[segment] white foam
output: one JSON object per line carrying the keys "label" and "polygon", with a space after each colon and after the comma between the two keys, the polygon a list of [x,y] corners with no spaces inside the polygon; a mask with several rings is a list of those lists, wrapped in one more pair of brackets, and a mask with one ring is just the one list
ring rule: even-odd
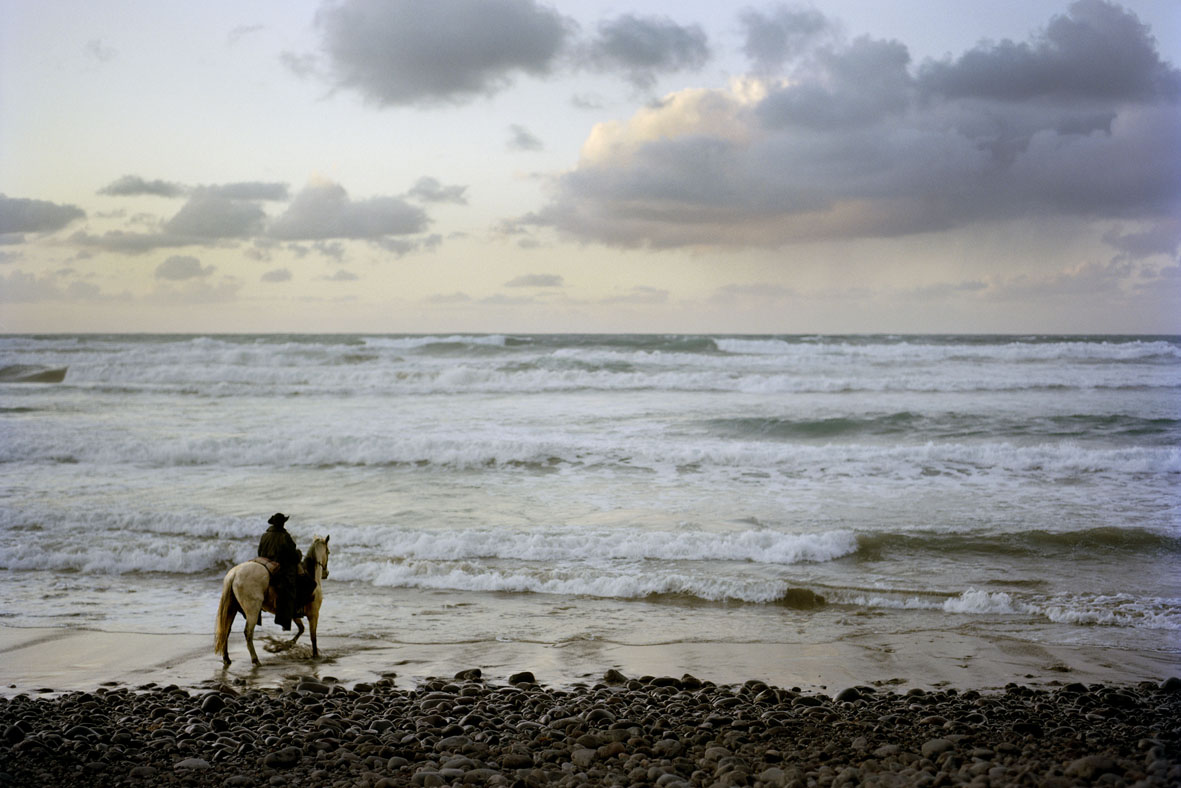
{"label": "white foam", "polygon": [[787,590],[786,583],[735,577],[699,576],[674,572],[651,571],[635,574],[621,574],[601,571],[579,572],[556,570],[529,571],[525,569],[500,570],[472,564],[455,567],[423,562],[410,561],[393,564],[372,562],[355,564],[342,568],[333,566],[333,578],[367,582],[377,586],[388,587],[487,592],[531,593],[623,599],[640,599],[656,595],[683,595],[710,601],[732,600],[756,603],[769,603],[781,598]]}
{"label": "white foam", "polygon": [[380,554],[408,559],[450,561],[494,558],[541,562],[569,562],[613,560],[734,561],[785,565],[831,561],[857,552],[857,539],[853,532],[844,530],[810,534],[786,534],[769,531],[744,531],[733,533],[642,531],[617,532],[605,531],[582,532],[558,531],[521,533],[498,530],[466,531],[393,531],[376,538],[369,534],[370,544]]}

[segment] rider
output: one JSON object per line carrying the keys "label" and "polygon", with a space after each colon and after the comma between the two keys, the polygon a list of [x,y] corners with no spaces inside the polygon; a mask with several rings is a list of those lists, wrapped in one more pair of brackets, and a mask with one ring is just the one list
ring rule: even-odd
{"label": "rider", "polygon": [[279,568],[274,574],[272,580],[276,593],[275,623],[286,631],[290,630],[294,611],[296,588],[296,574],[301,558],[301,554],[291,536],[285,529],[285,523],[289,518],[284,514],[276,513],[268,520],[269,528],[261,537],[257,555],[279,562]]}

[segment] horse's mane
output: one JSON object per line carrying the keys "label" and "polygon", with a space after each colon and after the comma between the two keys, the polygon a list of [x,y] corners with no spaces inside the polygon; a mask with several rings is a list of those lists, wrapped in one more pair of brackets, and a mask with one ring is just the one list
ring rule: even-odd
{"label": "horse's mane", "polygon": [[302,561],[302,565],[305,572],[309,575],[313,575],[317,566],[317,562],[315,557],[314,548],[317,542],[324,543],[323,537],[315,536],[307,552]]}

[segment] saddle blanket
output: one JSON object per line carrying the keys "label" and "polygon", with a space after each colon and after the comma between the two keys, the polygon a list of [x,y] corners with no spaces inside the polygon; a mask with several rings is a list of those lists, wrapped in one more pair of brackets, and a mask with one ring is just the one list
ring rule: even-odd
{"label": "saddle blanket", "polygon": [[251,559],[251,561],[259,564],[266,568],[269,574],[272,575],[278,570],[280,565],[279,562],[259,556]]}

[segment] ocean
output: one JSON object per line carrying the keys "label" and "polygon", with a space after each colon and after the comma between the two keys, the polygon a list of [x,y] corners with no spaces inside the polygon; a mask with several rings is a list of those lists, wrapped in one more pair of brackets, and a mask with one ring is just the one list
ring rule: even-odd
{"label": "ocean", "polygon": [[55,335],[0,337],[0,622],[15,627],[84,627],[112,632],[211,633],[223,573],[253,556],[269,515],[279,510],[301,549],[318,533],[332,537],[321,632],[398,644],[569,643],[588,641],[627,644],[803,644],[828,642],[870,631],[898,641],[936,630],[1041,643],[1113,646],[1181,657],[1181,338],[1105,336],[333,335]]}

